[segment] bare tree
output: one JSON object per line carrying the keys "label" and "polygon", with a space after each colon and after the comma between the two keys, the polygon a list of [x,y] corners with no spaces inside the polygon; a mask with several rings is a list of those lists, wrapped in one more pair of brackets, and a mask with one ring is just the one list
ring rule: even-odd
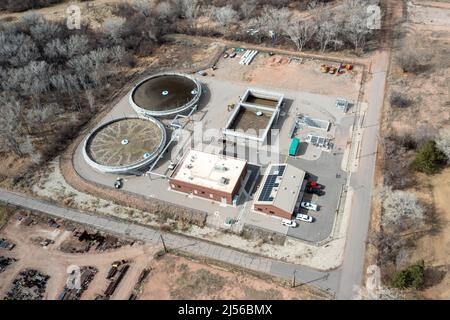
{"label": "bare tree", "polygon": [[173,21],[175,18],[176,14],[176,10],[172,3],[168,2],[160,2],[156,7],[156,12],[159,18],[163,20],[169,21]]}
{"label": "bare tree", "polygon": [[250,18],[255,11],[257,6],[257,0],[250,0],[248,1],[244,1],[240,7],[240,9],[241,15],[243,19],[247,19]]}
{"label": "bare tree", "polygon": [[213,10],[214,16],[220,24],[224,27],[229,28],[230,24],[234,23],[238,21],[238,13],[234,10],[232,9],[231,5],[226,5],[228,6],[220,7],[221,8],[214,7]]}
{"label": "bare tree", "polygon": [[65,72],[59,72],[55,74],[50,77],[50,82],[54,89],[55,88],[58,95],[63,94],[68,94],[71,96],[81,89],[77,77],[69,73],[64,71]]}
{"label": "bare tree", "polygon": [[200,4],[199,6],[198,0],[176,0],[175,3],[175,7],[179,8],[179,12],[182,17],[188,20],[191,25],[193,25],[194,21],[197,17],[199,13],[200,9]]}
{"label": "bare tree", "polygon": [[153,10],[151,1],[147,0],[134,0],[132,3],[132,8],[133,6],[134,10],[140,14],[141,14],[146,17],[150,17],[152,13]]}
{"label": "bare tree", "polygon": [[426,211],[417,198],[413,193],[400,190],[394,190],[390,187],[385,187],[379,192],[379,196],[382,202],[383,213],[382,218],[382,224],[396,226],[402,228],[407,220],[408,220],[416,225],[420,225],[424,220]]}
{"label": "bare tree", "polygon": [[330,43],[333,43],[333,40],[336,40],[336,36],[338,35],[338,27],[336,21],[333,17],[334,17],[330,11],[326,10],[320,10],[314,18],[314,23],[317,27],[315,34],[315,38],[318,43],[322,52],[324,52]]}
{"label": "bare tree", "polygon": [[27,135],[23,137],[23,140],[20,145],[21,154],[24,155],[28,155],[33,163],[36,164],[40,163],[40,162],[42,158],[41,154],[37,151],[32,141],[32,138],[28,135]]}
{"label": "bare tree", "polygon": [[89,49],[89,40],[87,36],[83,35],[71,35],[66,41],[67,52],[67,56],[70,58],[76,55],[78,55],[86,53]]}
{"label": "bare tree", "polygon": [[261,15],[258,19],[258,24],[260,29],[270,37],[275,43],[278,38],[283,32],[286,28],[289,23],[292,14],[288,8],[277,9],[269,6],[264,6]]}
{"label": "bare tree", "polygon": [[288,35],[291,40],[295,45],[298,51],[302,51],[304,47],[313,37],[316,30],[315,25],[309,20],[301,20],[297,18],[293,18],[290,22],[285,29],[285,33]]}
{"label": "bare tree", "polygon": [[111,39],[114,43],[120,43],[123,30],[123,26],[125,22],[125,18],[119,17],[111,17],[107,19],[106,19],[103,24],[102,26],[104,31]]}
{"label": "bare tree", "polygon": [[30,36],[20,32],[16,33],[10,33],[0,32],[0,64],[9,64],[15,67],[20,67],[27,64],[32,60],[38,58],[39,54],[38,48]]}
{"label": "bare tree", "polygon": [[60,34],[62,30],[60,26],[58,24],[51,22],[47,21],[43,21],[33,25],[30,29],[30,33],[34,40],[35,40],[40,43],[50,41],[48,40],[55,39]]}
{"label": "bare tree", "polygon": [[364,50],[368,36],[373,32],[367,26],[367,20],[368,16],[367,11],[367,5],[366,1],[356,0],[346,0],[344,3],[343,11],[345,15],[344,21],[344,29],[343,33],[352,44],[353,44],[355,52],[359,52],[360,50]]}
{"label": "bare tree", "polygon": [[47,43],[44,49],[44,54],[48,57],[52,59],[56,59],[65,60],[68,56],[67,48],[66,44],[62,42],[59,38],[57,38],[51,41],[52,42]]}
{"label": "bare tree", "polygon": [[2,115],[0,118],[0,136],[4,142],[0,144],[3,151],[10,151],[14,152],[17,156],[23,156],[22,150],[20,148],[20,143],[19,139],[21,135],[20,133],[20,129],[22,105],[20,102],[10,95],[2,94],[0,97],[0,104],[2,107]]}

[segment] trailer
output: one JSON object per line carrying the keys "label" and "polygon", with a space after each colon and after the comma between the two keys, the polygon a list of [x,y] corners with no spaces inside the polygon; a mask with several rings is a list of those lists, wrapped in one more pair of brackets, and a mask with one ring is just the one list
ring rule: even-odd
{"label": "trailer", "polygon": [[298,147],[299,145],[299,139],[296,137],[294,137],[291,142],[291,143],[289,151],[289,156],[296,156]]}

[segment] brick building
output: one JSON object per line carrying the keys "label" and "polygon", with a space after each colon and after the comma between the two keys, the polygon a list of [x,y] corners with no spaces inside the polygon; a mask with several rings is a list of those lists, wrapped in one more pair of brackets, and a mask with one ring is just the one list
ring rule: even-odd
{"label": "brick building", "polygon": [[253,206],[254,210],[282,218],[291,219],[297,204],[301,200],[307,182],[305,180],[305,171],[302,170],[287,164],[271,164],[268,168],[260,186],[255,196],[255,200]]}
{"label": "brick building", "polygon": [[238,193],[241,187],[247,173],[247,161],[217,154],[212,154],[192,149],[186,153],[169,178],[169,184],[171,189],[177,191],[212,200],[226,204],[233,204],[233,200]]}

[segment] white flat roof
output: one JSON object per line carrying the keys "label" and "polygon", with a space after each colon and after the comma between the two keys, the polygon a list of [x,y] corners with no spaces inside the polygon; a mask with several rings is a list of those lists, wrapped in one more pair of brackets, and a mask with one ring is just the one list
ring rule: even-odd
{"label": "white flat roof", "polygon": [[268,167],[260,187],[257,192],[254,204],[267,205],[272,205],[287,212],[293,213],[297,199],[298,199],[305,176],[305,171],[288,164],[273,164]]}
{"label": "white flat roof", "polygon": [[216,154],[212,154],[192,149],[191,148],[186,154],[170,178],[191,184],[213,189],[228,193],[231,193],[238,182],[242,172],[245,168],[247,160],[239,159]]}

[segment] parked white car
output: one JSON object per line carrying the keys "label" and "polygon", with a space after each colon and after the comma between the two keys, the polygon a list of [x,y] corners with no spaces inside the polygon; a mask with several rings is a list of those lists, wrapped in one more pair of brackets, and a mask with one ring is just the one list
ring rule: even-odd
{"label": "parked white car", "polygon": [[296,217],[296,219],[302,221],[311,223],[312,221],[313,223],[313,217],[305,214],[298,213]]}
{"label": "parked white car", "polygon": [[176,163],[171,161],[170,162],[168,166],[169,171],[170,170],[174,170],[175,166],[176,168]]}
{"label": "parked white car", "polygon": [[294,228],[298,225],[297,224],[295,221],[287,219],[282,219],[282,223],[285,227],[286,226]]}
{"label": "parked white car", "polygon": [[309,210],[318,211],[318,207],[317,204],[309,202],[301,202],[301,207]]}

